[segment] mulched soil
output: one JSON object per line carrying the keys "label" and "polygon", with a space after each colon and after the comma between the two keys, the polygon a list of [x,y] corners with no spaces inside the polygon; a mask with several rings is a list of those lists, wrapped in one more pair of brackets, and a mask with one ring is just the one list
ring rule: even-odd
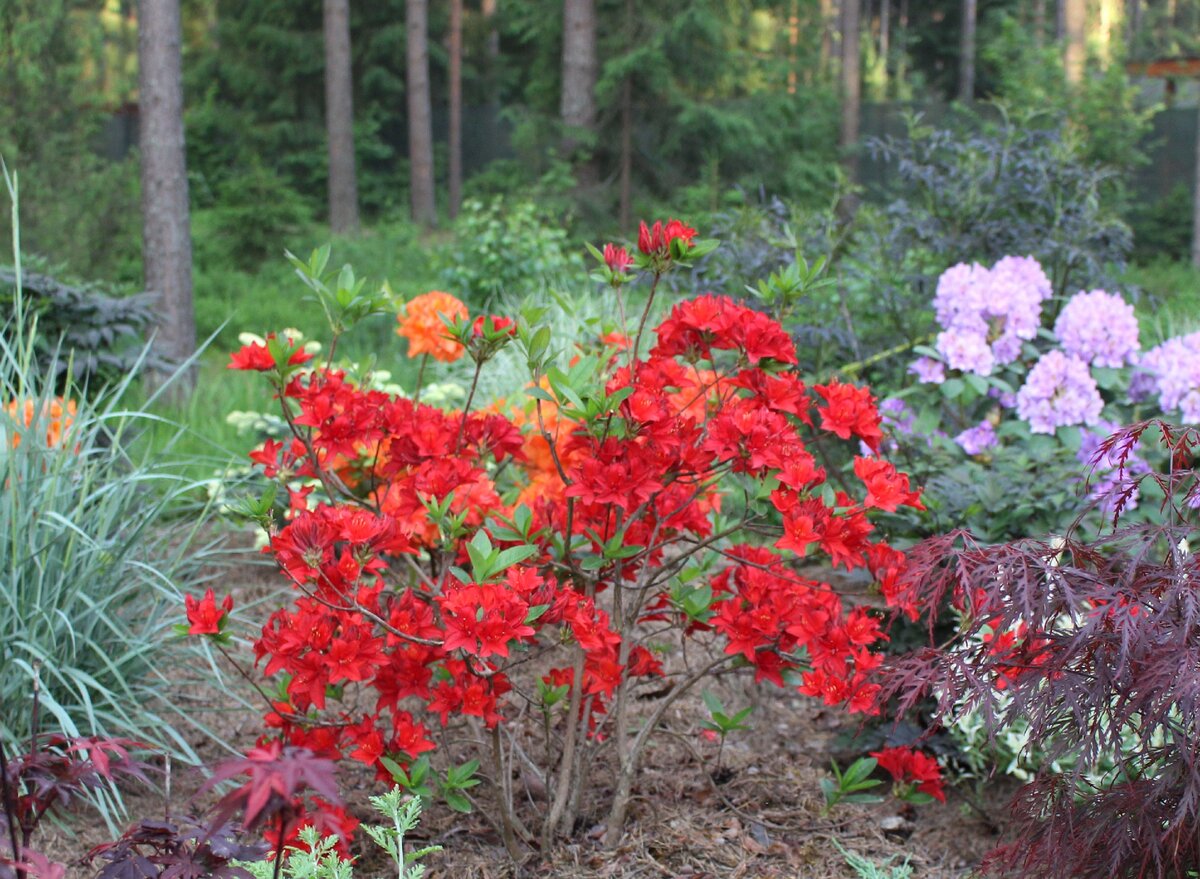
{"label": "mulched soil", "polygon": [[[989,781],[982,803],[970,781],[950,789],[947,803],[913,807],[892,799],[875,806],[843,806],[822,818],[819,782],[836,756],[843,766],[856,755],[878,745],[878,736],[867,745],[852,741],[861,731],[857,720],[787,691],[730,676],[711,687],[730,706],[755,705],[751,730],[732,734],[722,750],[720,772],[716,770],[717,745],[699,737],[699,720],[707,715],[698,694],[682,698],[664,720],[664,727],[649,748],[621,845],[611,852],[601,845],[603,810],[581,816],[574,838],[548,854],[532,853],[520,863],[511,862],[490,823],[481,815],[461,815],[435,805],[424,815],[415,844],[439,844],[445,851],[429,856],[427,879],[541,879],[634,879],[638,877],[689,877],[693,879],[815,879],[855,876],[837,846],[879,862],[908,860],[919,879],[968,877],[985,852],[998,843],[1011,786]],[[190,703],[192,716],[234,747],[249,747],[261,729],[256,708],[233,706],[222,688],[198,686],[193,675],[178,693]],[[104,823],[82,809],[62,827],[47,827],[40,844],[52,857],[76,861],[93,846],[113,837]],[[279,578],[270,568],[247,562],[221,577],[243,608],[257,600],[267,600],[279,590]],[[338,776],[349,808],[363,821],[374,821],[366,800],[382,788],[368,773],[351,770]],[[125,797],[130,820],[163,815],[162,793],[130,790]],[[176,767],[172,784],[176,810],[202,781],[197,770]],[[356,875],[364,877],[395,875],[378,854],[363,847]],[[221,760],[229,751],[195,729],[188,738],[205,761]],[[95,871],[73,863],[69,877],[92,877]],[[524,814],[532,819],[541,804],[530,796]]]}

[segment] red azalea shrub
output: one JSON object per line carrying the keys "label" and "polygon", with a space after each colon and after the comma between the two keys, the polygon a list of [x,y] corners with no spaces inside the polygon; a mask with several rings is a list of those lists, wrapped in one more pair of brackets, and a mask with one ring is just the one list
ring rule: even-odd
{"label": "red azalea shrub", "polygon": [[[658,343],[638,357],[650,303],[633,337],[621,326],[617,346],[583,345],[567,367],[550,354],[550,330],[501,317],[471,320],[456,305],[445,317],[443,333],[476,363],[466,411],[448,411],[356,385],[339,368],[301,368],[281,346],[268,373],[293,434],[287,442],[268,441],[250,457],[287,489],[286,523],[270,526],[270,551],[297,590],[296,600],[270,614],[255,647],[265,675],[278,684],[267,723],[283,741],[330,758],[361,761],[389,781],[444,739],[444,727],[476,743],[496,796],[499,829],[513,852],[535,837],[515,811],[514,777],[524,778],[548,800],[540,833],[543,845],[573,825],[599,747],[610,745],[608,779],[615,787],[608,822],[608,842],[618,839],[646,740],[675,700],[717,669],[742,666],[764,679],[859,713],[874,711],[881,628],[873,612],[847,603],[797,562],[829,559],[835,567],[869,569],[891,600],[904,557],[875,536],[870,512],[921,504],[907,477],[879,458],[880,420],[870,390],[837,382],[809,387],[796,376],[794,342],[773,318],[726,298],[708,295],[677,304],[654,331]],[[678,220],[643,228],[637,255],[610,246],[596,253],[615,298],[636,268],[651,279],[650,302],[662,274],[711,246]],[[480,372],[500,347],[520,344],[532,374],[527,400],[470,412]],[[707,658],[682,663],[665,654],[671,631],[697,643]],[[630,716],[632,696],[654,690],[648,717],[637,724]],[[544,740],[532,742],[530,728],[512,723],[528,711],[543,717]],[[309,285],[337,305],[315,259],[307,270]],[[258,369],[262,354],[243,350],[232,357],[234,368]],[[840,460],[823,459],[838,439],[844,441]],[[860,443],[873,451],[844,469]]]}

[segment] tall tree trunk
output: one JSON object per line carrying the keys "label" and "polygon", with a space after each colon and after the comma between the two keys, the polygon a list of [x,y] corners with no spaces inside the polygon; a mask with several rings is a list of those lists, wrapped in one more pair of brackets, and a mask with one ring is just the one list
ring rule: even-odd
{"label": "tall tree trunk", "polygon": [[898,12],[897,35],[900,51],[898,52],[895,78],[897,95],[902,94],[906,87],[907,68],[909,57],[908,30],[908,0],[900,0]]}
{"label": "tall tree trunk", "polygon": [[452,219],[457,216],[461,200],[462,176],[462,32],[463,0],[450,0],[449,47],[449,82],[448,159],[448,213]]}
{"label": "tall tree trunk", "polygon": [[1034,37],[1036,48],[1041,49],[1044,45],[1045,39],[1046,17],[1046,0],[1034,0],[1034,8],[1033,23]]}
{"label": "tall tree trunk", "polygon": [[408,111],[411,209],[414,221],[426,226],[434,226],[437,220],[435,194],[432,125],[427,28],[427,0],[407,0],[406,7],[407,51],[407,95]]}
{"label": "tall tree trunk", "polygon": [[788,94],[796,94],[798,81],[798,52],[800,29],[799,0],[790,0],[788,16],[787,86]]}
{"label": "tall tree trunk", "polygon": [[1139,33],[1141,22],[1141,4],[1140,0],[1128,0],[1127,24],[1126,29],[1126,46],[1127,52],[1132,53],[1133,47]]}
{"label": "tall tree trunk", "polygon": [[819,0],[820,32],[821,36],[819,52],[819,67],[822,75],[829,75],[833,57],[833,50],[834,32],[837,27],[840,14],[834,7],[834,0]]}
{"label": "tall tree trunk", "polygon": [[880,19],[879,51],[883,64],[885,83],[889,70],[890,36],[890,22],[891,0],[881,0]]}
{"label": "tall tree trunk", "polygon": [[961,0],[962,16],[958,97],[961,102],[967,103],[973,100],[975,87],[975,69],[977,0]]}
{"label": "tall tree trunk", "polygon": [[1086,57],[1086,0],[1060,0],[1065,41],[1064,58],[1064,69],[1068,84],[1077,85],[1082,81]]}
{"label": "tall tree trunk", "polygon": [[349,0],[324,0],[325,92],[325,104],[329,162],[328,183],[331,228],[334,234],[349,234],[358,230],[359,222],[353,120],[353,99]]}
{"label": "tall tree trunk", "polygon": [[[579,147],[581,138],[589,138],[595,135],[596,117],[595,89],[598,73],[596,38],[596,21],[594,0],[563,0],[563,43],[562,60],[561,115],[566,132],[563,148],[569,155]],[[578,164],[579,181],[586,186],[594,183],[597,175],[594,163],[589,160]]]}
{"label": "tall tree trunk", "polygon": [[[140,0],[138,30],[139,96],[144,278],[146,289],[158,296],[154,345],[158,357],[169,363],[179,364],[196,352],[195,323],[192,295],[192,263],[184,128],[181,62],[181,17],[179,0]],[[194,375],[191,371],[178,379],[176,397],[186,396],[194,386]]]}
{"label": "tall tree trunk", "polygon": [[856,154],[859,132],[859,119],[861,104],[860,31],[860,0],[843,0],[841,36],[841,79],[842,109],[840,133],[840,145],[843,151],[846,170],[851,181],[855,183],[857,176],[857,158]]}
{"label": "tall tree trunk", "polygon": [[1195,149],[1196,159],[1196,165],[1194,170],[1195,186],[1193,205],[1193,223],[1191,256],[1193,266],[1200,268],[1200,107],[1197,111],[1197,124]]}
{"label": "tall tree trunk", "polygon": [[1100,0],[1098,12],[1099,16],[1097,34],[1101,58],[1106,65],[1112,61],[1122,27],[1123,9],[1123,0]]}

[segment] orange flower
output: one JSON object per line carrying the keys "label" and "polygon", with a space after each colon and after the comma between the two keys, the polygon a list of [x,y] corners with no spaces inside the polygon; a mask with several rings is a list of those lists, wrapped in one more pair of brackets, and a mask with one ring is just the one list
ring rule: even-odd
{"label": "orange flower", "polygon": [[403,314],[398,316],[397,334],[408,340],[410,358],[425,354],[443,362],[453,362],[462,356],[465,349],[459,342],[448,336],[448,332],[442,316],[450,319],[468,317],[468,310],[462,302],[450,294],[439,291],[431,291],[414,298],[405,305]]}
{"label": "orange flower", "polygon": [[[41,418],[46,425],[46,444],[51,447],[60,445],[63,435],[73,422],[77,411],[76,401],[56,397],[45,402]],[[21,420],[17,413],[22,410],[24,427],[28,428],[33,424],[35,413],[35,401],[28,399],[22,401],[13,399],[5,407],[8,415],[15,420]],[[18,432],[13,435],[11,442],[13,448],[19,447],[22,435]]]}

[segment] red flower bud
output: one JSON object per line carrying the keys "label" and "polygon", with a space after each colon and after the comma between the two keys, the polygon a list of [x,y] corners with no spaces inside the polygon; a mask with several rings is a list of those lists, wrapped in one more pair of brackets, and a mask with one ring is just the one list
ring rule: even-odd
{"label": "red flower bud", "polygon": [[624,247],[620,247],[608,242],[604,248],[603,255],[605,263],[611,272],[615,274],[624,274],[633,263],[633,258]]}
{"label": "red flower bud", "polygon": [[188,634],[195,635],[212,635],[219,634],[224,617],[233,609],[233,598],[229,595],[225,596],[220,607],[217,606],[213,589],[209,588],[202,599],[197,600],[194,596],[190,595],[185,596],[185,600],[187,619],[189,623]]}

